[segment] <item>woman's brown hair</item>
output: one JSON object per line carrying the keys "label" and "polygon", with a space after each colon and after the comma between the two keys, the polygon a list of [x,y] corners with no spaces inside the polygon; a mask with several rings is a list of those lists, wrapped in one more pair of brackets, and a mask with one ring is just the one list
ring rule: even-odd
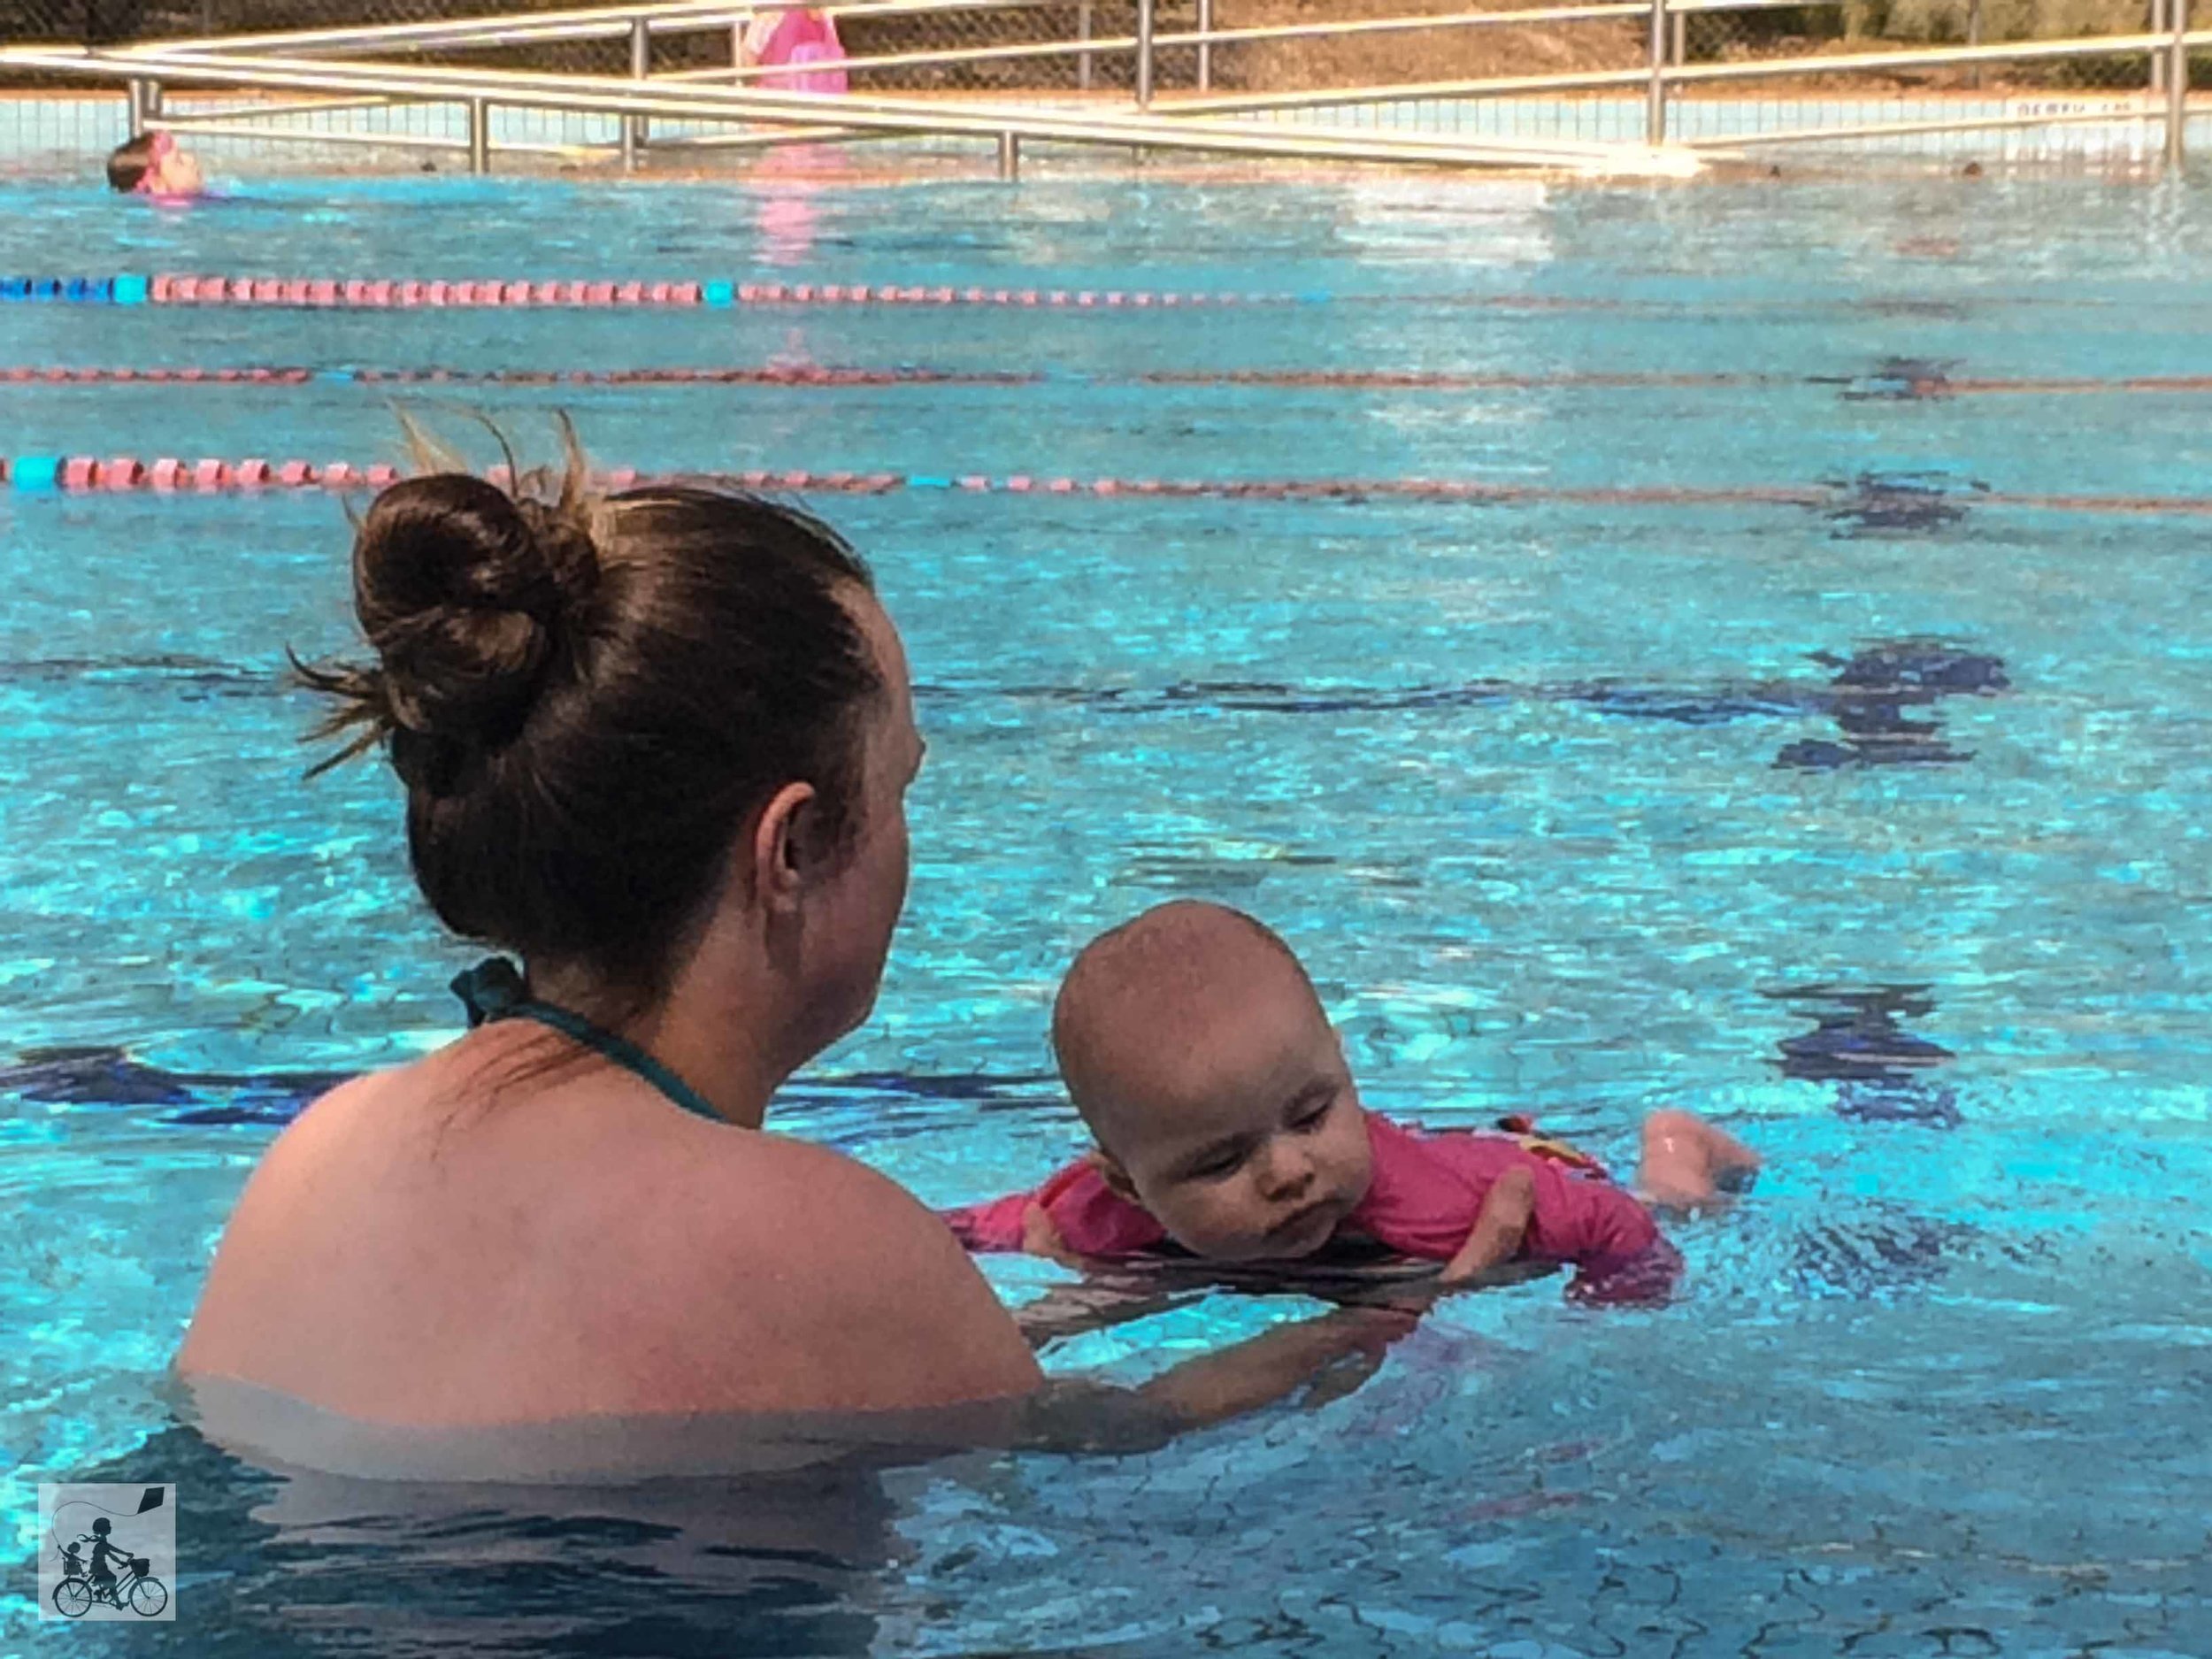
{"label": "woman's brown hair", "polygon": [[408,840],[415,878],[435,912],[457,933],[520,954],[527,964],[583,969],[618,995],[660,992],[689,932],[718,894],[741,820],[785,783],[804,780],[817,788],[825,836],[842,836],[855,810],[864,706],[886,690],[849,600],[873,588],[866,565],[830,527],[795,509],[714,487],[666,483],[594,499],[575,454],[557,488],[535,474],[511,491],[465,472],[413,477],[381,493],[359,524],[352,556],[357,613],[374,660],[301,668],[306,682],[338,703],[313,735],[351,740],[315,770],[383,744],[406,790]]}

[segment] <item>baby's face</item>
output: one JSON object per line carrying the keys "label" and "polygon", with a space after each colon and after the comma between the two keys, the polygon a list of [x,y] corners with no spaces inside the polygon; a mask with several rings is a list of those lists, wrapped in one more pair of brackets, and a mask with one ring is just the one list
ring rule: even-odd
{"label": "baby's face", "polygon": [[1366,1194],[1372,1173],[1364,1117],[1333,1032],[1309,994],[1245,997],[1210,1022],[1202,1052],[1175,1059],[1147,1055],[1125,1097],[1114,1102],[1108,1123],[1110,1148],[1140,1202],[1181,1246],[1211,1260],[1244,1261],[1301,1257],[1319,1249]]}

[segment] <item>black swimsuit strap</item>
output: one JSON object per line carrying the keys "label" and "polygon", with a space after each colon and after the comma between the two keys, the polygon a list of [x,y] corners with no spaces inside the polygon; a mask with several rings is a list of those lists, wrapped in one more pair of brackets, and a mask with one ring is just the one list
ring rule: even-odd
{"label": "black swimsuit strap", "polygon": [[449,986],[467,1010],[470,1028],[504,1018],[528,1018],[556,1030],[641,1079],[683,1110],[716,1122],[726,1121],[712,1106],[677,1073],[634,1043],[589,1021],[573,1011],[531,998],[520,972],[504,957],[491,957],[456,976]]}

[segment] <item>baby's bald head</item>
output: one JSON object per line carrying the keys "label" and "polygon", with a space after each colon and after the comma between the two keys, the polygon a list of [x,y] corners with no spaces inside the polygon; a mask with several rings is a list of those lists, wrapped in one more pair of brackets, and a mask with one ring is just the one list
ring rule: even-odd
{"label": "baby's bald head", "polygon": [[1371,1152],[1363,1113],[1333,1032],[1310,979],[1285,942],[1252,918],[1216,904],[1186,902],[1164,905],[1101,937],[1078,956],[1055,1005],[1054,1044],[1071,1094],[1100,1146],[1099,1167],[1114,1191],[1142,1206],[1179,1245],[1207,1259],[1297,1258],[1323,1248],[1371,1184]]}
{"label": "baby's bald head", "polygon": [[1327,1033],[1326,1017],[1308,976],[1289,947],[1268,927],[1245,913],[1209,902],[1179,900],[1154,909],[1097,938],[1079,955],[1057,995],[1052,1042],[1071,1098],[1102,1148],[1119,1157],[1161,1118],[1210,1090],[1226,1032],[1259,1016],[1294,1031]]}

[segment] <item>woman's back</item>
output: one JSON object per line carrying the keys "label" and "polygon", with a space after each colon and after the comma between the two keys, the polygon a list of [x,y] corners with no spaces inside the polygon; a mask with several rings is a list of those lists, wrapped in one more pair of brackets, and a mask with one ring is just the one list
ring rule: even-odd
{"label": "woman's back", "polygon": [[538,1034],[494,1028],[412,1066],[358,1079],[316,1103],[272,1148],[235,1211],[179,1364],[187,1372],[235,1378],[370,1422],[449,1426],[678,1412],[849,1410],[925,1407],[1021,1392],[1036,1381],[1029,1352],[956,1242],[907,1193],[844,1156],[805,1143],[688,1116],[629,1075],[596,1069],[498,1088],[496,1078]]}

